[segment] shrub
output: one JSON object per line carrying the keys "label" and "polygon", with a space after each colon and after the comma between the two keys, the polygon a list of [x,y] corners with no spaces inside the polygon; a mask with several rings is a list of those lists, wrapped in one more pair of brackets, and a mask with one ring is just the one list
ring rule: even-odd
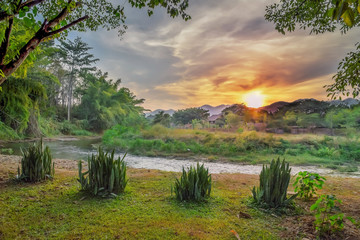
{"label": "shrub", "polygon": [[337,199],[334,195],[321,195],[320,197],[310,208],[311,211],[315,211],[315,222],[314,222],[316,229],[320,236],[325,235],[329,235],[333,233],[341,231],[344,227],[344,215],[336,204],[341,204],[341,200]]}
{"label": "shrub", "polygon": [[183,167],[182,175],[180,179],[176,179],[174,187],[170,190],[175,193],[176,199],[182,201],[187,200],[200,201],[210,196],[211,191],[211,187],[212,181],[211,174],[208,173],[208,169],[198,163],[197,164],[196,168],[191,165],[187,172]]}
{"label": "shrub", "polygon": [[59,129],[62,134],[71,134],[72,132],[72,131],[76,130],[76,126],[70,122],[69,121],[65,121],[60,124],[60,128]]}
{"label": "shrub", "polygon": [[0,121],[0,139],[8,140],[11,139],[18,139],[20,138],[17,132],[10,127],[5,124],[4,123]]}
{"label": "shrub", "polygon": [[306,171],[305,171],[297,173],[299,174],[294,183],[295,189],[295,190],[299,195],[299,196],[305,198],[303,199],[308,200],[314,195],[312,194],[316,194],[316,190],[321,189],[322,189],[322,186],[324,183],[325,178],[316,173],[310,173]]}
{"label": "shrub", "polygon": [[274,160],[271,161],[270,167],[264,165],[260,174],[260,184],[259,188],[253,188],[252,192],[253,196],[253,200],[255,204],[268,208],[274,208],[285,207],[298,195],[296,194],[288,199],[287,196],[287,189],[289,184],[291,168],[289,168],[289,164],[285,162],[285,159],[281,162],[279,157],[276,161]]}
{"label": "shrub", "polygon": [[104,197],[111,196],[117,196],[117,194],[123,192],[127,184],[128,180],[126,176],[126,170],[127,172],[126,164],[124,161],[126,154],[121,158],[120,157],[116,160],[114,160],[114,149],[111,153],[107,152],[105,153],[100,147],[97,155],[93,155],[93,153],[91,157],[88,157],[88,171],[82,173],[82,163],[83,162],[79,161],[79,177],[78,181],[80,182],[82,190],[91,194],[100,196]]}
{"label": "shrub", "polygon": [[29,182],[36,182],[40,181],[45,180],[54,176],[54,163],[52,162],[52,158],[50,150],[47,145],[43,151],[43,145],[41,140],[39,143],[35,143],[23,151],[22,149],[21,170],[18,166],[18,172],[17,179],[22,181]]}

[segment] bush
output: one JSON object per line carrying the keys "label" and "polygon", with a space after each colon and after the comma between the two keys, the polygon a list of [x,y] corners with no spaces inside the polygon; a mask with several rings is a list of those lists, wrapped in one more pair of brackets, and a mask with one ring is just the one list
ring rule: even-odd
{"label": "bush", "polygon": [[88,158],[88,171],[82,173],[82,163],[83,162],[79,161],[79,177],[78,181],[80,182],[82,190],[91,194],[100,196],[104,197],[111,196],[117,196],[117,194],[123,192],[126,186],[128,181],[126,175],[127,167],[126,169],[126,164],[124,161],[126,154],[121,158],[120,157],[116,160],[114,160],[114,149],[111,153],[107,152],[105,154],[100,147],[97,155],[93,155]]}
{"label": "bush", "polygon": [[197,167],[190,166],[187,172],[183,167],[182,175],[180,179],[176,179],[174,188],[172,187],[171,191],[174,192],[177,200],[182,201],[191,200],[196,201],[200,201],[210,196],[211,190],[212,179],[211,178],[211,174],[208,173],[208,169],[198,163],[197,162]]}
{"label": "bush", "polygon": [[312,194],[316,194],[316,190],[321,189],[322,189],[322,186],[324,183],[325,178],[316,173],[310,173],[306,171],[305,171],[297,173],[299,174],[294,183],[295,189],[295,190],[299,195],[299,196],[305,198],[303,199],[308,200],[314,195]]}
{"label": "bush", "polygon": [[72,131],[76,130],[76,126],[70,122],[69,121],[65,121],[60,124],[60,129],[59,129],[62,134],[66,134],[67,135],[72,133]]}
{"label": "bush", "polygon": [[337,232],[341,231],[344,227],[344,215],[336,204],[341,204],[341,200],[337,199],[334,195],[321,195],[319,199],[311,206],[310,210],[315,212],[315,222],[314,222],[316,229],[320,236],[327,235]]}
{"label": "bush", "polygon": [[0,121],[0,139],[8,140],[11,139],[18,139],[20,138],[17,132],[10,127],[8,126],[4,123]]}
{"label": "bush", "polygon": [[43,151],[43,146],[42,141],[34,144],[27,149],[21,152],[23,156],[21,160],[21,172],[18,166],[18,172],[17,179],[22,181],[29,182],[36,182],[48,179],[49,178],[53,178],[54,174],[54,163],[52,162],[52,158],[50,150],[47,145]]}
{"label": "bush", "polygon": [[287,189],[289,184],[291,168],[289,168],[289,164],[285,162],[285,159],[281,162],[279,157],[276,161],[274,160],[271,161],[270,167],[264,165],[260,174],[260,185],[258,189],[254,187],[252,191],[253,197],[253,202],[258,205],[268,208],[274,208],[285,207],[298,195],[294,195],[288,199],[287,196]]}

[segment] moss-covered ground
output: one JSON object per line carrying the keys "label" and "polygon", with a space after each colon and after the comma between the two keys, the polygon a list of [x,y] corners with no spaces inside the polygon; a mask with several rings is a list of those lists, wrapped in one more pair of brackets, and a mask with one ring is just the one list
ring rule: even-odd
{"label": "moss-covered ground", "polygon": [[[175,173],[138,169],[130,169],[128,174],[130,180],[125,193],[113,199],[92,198],[79,192],[80,187],[76,179],[77,172],[73,170],[56,169],[56,176],[54,180],[35,184],[15,183],[7,180],[8,170],[0,167],[0,174],[2,178],[0,182],[0,239],[236,239],[231,230],[235,230],[239,235],[241,239],[301,239],[305,236],[314,236],[311,227],[305,229],[302,223],[311,224],[312,216],[306,213],[310,203],[300,202],[302,215],[281,217],[259,211],[248,206],[248,201],[251,187],[256,184],[259,176],[239,174],[221,174],[213,175],[213,189],[211,198],[206,202],[200,203],[182,203],[175,200],[171,195],[171,185],[179,174]],[[329,179],[323,193],[332,193],[344,200],[344,212],[357,219],[360,211],[360,184],[358,179],[346,179],[335,178]],[[353,228],[349,230],[356,234],[360,232]]]}

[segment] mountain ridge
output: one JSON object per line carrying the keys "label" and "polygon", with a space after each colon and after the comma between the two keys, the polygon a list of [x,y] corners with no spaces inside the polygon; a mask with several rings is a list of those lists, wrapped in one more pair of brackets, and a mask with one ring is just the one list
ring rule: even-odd
{"label": "mountain ridge", "polygon": [[[351,108],[352,106],[360,104],[360,100],[352,98],[348,98],[343,100],[328,100],[330,101],[319,100],[312,98],[307,98],[303,99],[298,99],[292,102],[280,101],[274,102],[268,105],[257,108],[260,110],[264,110],[270,114],[274,114],[284,108],[295,108],[299,106],[303,107],[305,112],[309,113],[318,111],[317,108],[344,107]],[[217,106],[213,106],[207,104],[197,107],[209,111],[210,116],[221,114],[223,110],[232,106],[236,104],[221,104]],[[147,113],[146,112],[146,116],[154,115],[162,111],[171,115],[177,110],[171,109],[165,110],[161,109],[157,109],[151,112]],[[315,109],[308,109],[312,107]]]}

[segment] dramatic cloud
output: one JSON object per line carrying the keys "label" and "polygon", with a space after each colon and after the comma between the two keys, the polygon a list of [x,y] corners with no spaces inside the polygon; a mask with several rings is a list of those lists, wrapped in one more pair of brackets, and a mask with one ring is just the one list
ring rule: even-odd
{"label": "dramatic cloud", "polygon": [[191,1],[189,11],[193,20],[186,22],[180,19],[171,19],[161,8],[149,19],[144,11],[126,7],[129,27],[121,42],[116,32],[84,33],[83,37],[94,49],[94,54],[101,59],[99,67],[110,74],[114,78],[122,78],[124,85],[130,88],[140,98],[146,98],[145,107],[152,109],[161,108],[181,108],[206,104],[229,104],[243,101],[242,96],[250,91],[261,91],[266,97],[266,103],[277,101],[290,101],[299,98],[308,98],[327,99],[323,85],[333,82],[331,78],[336,71],[338,62],[354,47],[359,31],[355,31],[343,36],[338,33],[329,33],[321,35],[311,36],[303,30],[283,36],[275,31],[273,24],[265,21],[263,16],[265,8],[271,1],[198,0]]}

